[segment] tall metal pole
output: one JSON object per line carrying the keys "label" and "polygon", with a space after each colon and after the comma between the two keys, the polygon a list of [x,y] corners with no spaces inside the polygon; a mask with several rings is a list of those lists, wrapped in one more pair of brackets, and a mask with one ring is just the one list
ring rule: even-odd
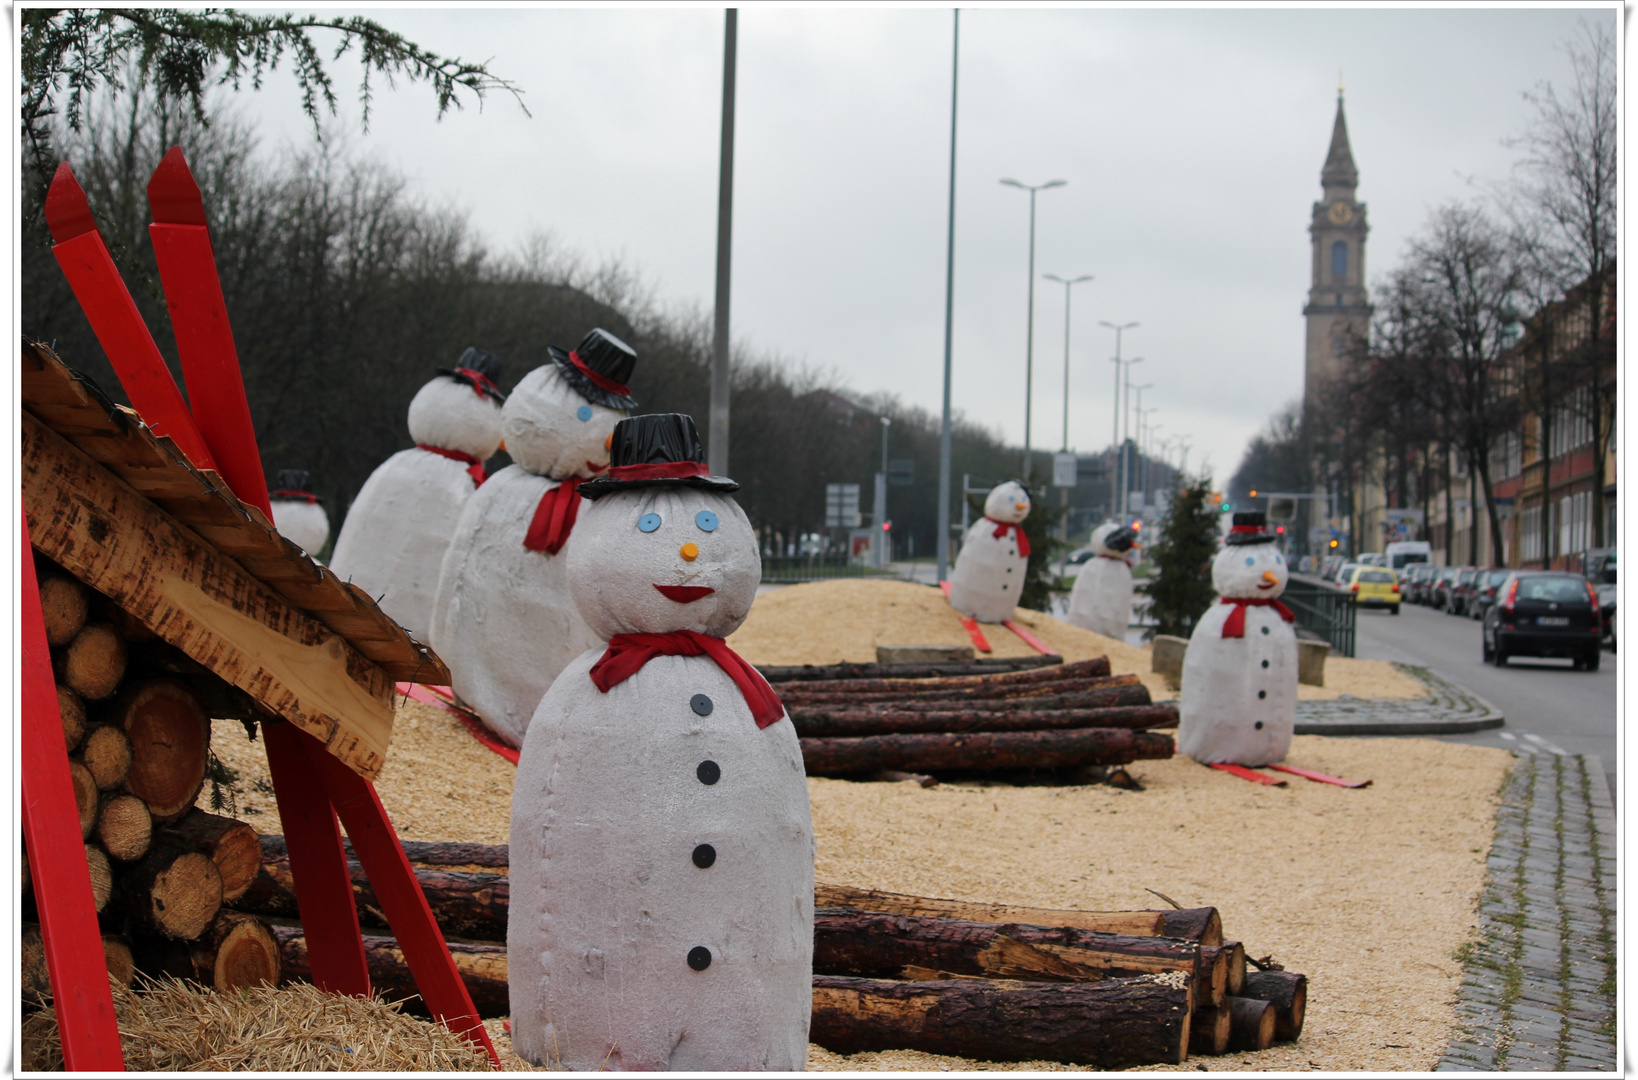
{"label": "tall metal pole", "polygon": [[1058,179],[1039,185],[1026,185],[1011,179],[1001,179],[1002,184],[1027,190],[1030,194],[1030,220],[1028,300],[1026,354],[1026,407],[1024,441],[1023,480],[1028,483],[1031,473],[1032,382],[1033,374],[1033,309],[1035,246],[1035,196],[1038,191],[1065,185],[1066,181]]}
{"label": "tall metal pole", "polygon": [[710,471],[717,476],[728,476],[730,395],[729,345],[730,284],[737,22],[737,9],[729,8],[726,13],[722,105],[714,336],[709,410],[708,463]]}
{"label": "tall metal pole", "polygon": [[951,517],[950,497],[952,442],[952,370],[953,280],[956,162],[956,132],[959,44],[959,9],[955,10],[952,55],[952,94],[949,189],[947,233],[946,302],[944,334],[944,372],[939,474],[937,557],[937,579],[941,582],[948,579]]}
{"label": "tall metal pole", "polygon": [[1129,384],[1129,366],[1142,358],[1135,358],[1128,362],[1127,387],[1128,393],[1126,398],[1128,410],[1125,420],[1126,441],[1133,442],[1133,459],[1127,477],[1128,483],[1123,486],[1123,492],[1129,491],[1131,486],[1137,486],[1141,489],[1140,479],[1141,457],[1141,431],[1138,440],[1132,440],[1132,418],[1133,414],[1130,410],[1130,393],[1135,389],[1137,396],[1138,417],[1141,421],[1141,403],[1143,391],[1152,387],[1153,384],[1144,384],[1134,388]]}
{"label": "tall metal pole", "polygon": [[876,478],[874,514],[874,523],[877,539],[877,568],[885,568],[890,560],[890,534],[887,529],[888,443],[891,418],[883,415],[880,419],[882,427],[882,445],[881,468]]}
{"label": "tall metal pole", "polygon": [[1140,326],[1137,322],[1118,325],[1100,319],[1100,325],[1115,330],[1117,337],[1117,352],[1113,360],[1115,368],[1112,409],[1112,447],[1115,455],[1110,464],[1110,496],[1109,519],[1118,521],[1123,513],[1117,494],[1118,475],[1121,469],[1122,453],[1120,441],[1120,398],[1122,372],[1121,347],[1123,330]]}
{"label": "tall metal pole", "polygon": [[[1064,376],[1063,407],[1063,432],[1061,452],[1068,453],[1068,440],[1070,389],[1070,359],[1071,293],[1073,285],[1093,280],[1093,275],[1081,275],[1074,279],[1065,279],[1053,274],[1044,274],[1044,278],[1065,284]],[[1069,510],[1070,488],[1061,488],[1063,515],[1061,532],[1063,540],[1067,543],[1071,531]]]}
{"label": "tall metal pole", "polygon": [[1128,515],[1128,506],[1132,463],[1125,447],[1130,441],[1130,367],[1145,358],[1137,357],[1124,362],[1123,375],[1121,453],[1121,493],[1122,503],[1121,514],[1123,518]]}

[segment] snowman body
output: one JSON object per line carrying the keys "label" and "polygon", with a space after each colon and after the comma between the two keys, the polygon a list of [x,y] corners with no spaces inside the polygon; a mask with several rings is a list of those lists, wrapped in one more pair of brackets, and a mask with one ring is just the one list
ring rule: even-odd
{"label": "snowman body", "polygon": [[493,455],[499,442],[499,405],[465,384],[442,374],[421,388],[409,407],[409,429],[418,446],[395,454],[372,473],[353,503],[336,541],[330,568],[377,599],[384,611],[419,640],[427,642],[441,566],[463,510],[477,488],[468,463],[424,448],[430,446],[484,460]]}
{"label": "snowman body", "polygon": [[[513,1044],[524,1059],[574,1070],[794,1071],[804,1069],[811,1007],[814,845],[804,767],[795,728],[785,716],[759,729],[737,683],[707,656],[657,656],[605,693],[588,676],[602,652],[596,648],[569,664],[541,701],[527,730],[514,789],[508,948]],[[713,493],[659,486],[618,492],[585,506],[569,559],[572,593],[587,621],[601,636],[687,630],[723,638],[743,622],[761,574],[754,533],[737,503]],[[676,601],[658,593],[655,584],[714,591],[700,599]],[[646,514],[663,522],[645,534],[637,526]],[[712,513],[710,532],[697,526],[701,510]]]}
{"label": "snowman body", "polygon": [[1029,556],[1020,552],[1018,535],[1030,509],[1029,498],[1022,485],[1014,481],[1008,481],[991,490],[986,499],[985,516],[969,528],[950,576],[949,603],[959,612],[985,623],[998,623],[1012,619],[1026,576]]}
{"label": "snowman body", "polygon": [[1067,619],[1070,623],[1123,642],[1130,624],[1133,600],[1133,578],[1123,553],[1109,548],[1104,540],[1121,529],[1120,525],[1104,525],[1094,532],[1091,545],[1095,556],[1082,564],[1070,597]]}
{"label": "snowman body", "polygon": [[[1249,605],[1238,608],[1234,599],[1277,599],[1287,581],[1287,566],[1273,543],[1224,547],[1213,561],[1213,582],[1221,597],[1196,624],[1183,660],[1178,751],[1199,762],[1258,766],[1281,761],[1289,749],[1294,730],[1297,695],[1297,643],[1293,627],[1273,605]],[[1237,610],[1244,612],[1242,636],[1224,636]]]}
{"label": "snowman body", "polygon": [[282,498],[276,496],[269,498],[275,527],[280,534],[303,549],[316,561],[329,537],[330,528],[328,516],[322,505],[317,502],[304,499]]}
{"label": "snowman body", "polygon": [[574,607],[567,588],[566,547],[555,554],[526,547],[524,543],[542,496],[569,477],[593,475],[607,468],[607,440],[621,412],[585,403],[548,364],[527,374],[510,395],[501,412],[501,431],[514,464],[491,476],[463,506],[441,564],[430,624],[431,645],[449,668],[454,692],[485,724],[512,745],[521,745],[530,719],[548,687],[569,661],[599,642]]}

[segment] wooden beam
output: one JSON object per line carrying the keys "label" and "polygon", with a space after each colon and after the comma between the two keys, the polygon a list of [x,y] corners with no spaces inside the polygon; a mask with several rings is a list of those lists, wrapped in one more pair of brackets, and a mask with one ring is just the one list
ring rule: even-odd
{"label": "wooden beam", "polygon": [[303,613],[26,412],[21,415],[24,500],[34,545],[89,585],[101,591],[160,637],[325,745],[328,751],[356,772],[372,780],[380,772],[392,733],[394,680],[341,637]]}

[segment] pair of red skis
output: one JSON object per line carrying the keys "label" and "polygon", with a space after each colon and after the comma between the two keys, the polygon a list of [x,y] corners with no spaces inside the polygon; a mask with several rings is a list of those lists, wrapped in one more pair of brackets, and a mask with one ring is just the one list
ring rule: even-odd
{"label": "pair of red skis", "polygon": [[[993,652],[992,647],[976,620],[970,616],[958,612],[959,617],[975,648],[978,652],[987,654]],[[1039,653],[1045,655],[1052,655],[1052,650],[1016,621],[1008,619],[1001,624]],[[938,583],[947,599],[952,589],[948,580]]]}
{"label": "pair of red skis", "polygon": [[[212,249],[201,195],[179,148],[170,149],[146,189],[154,219],[150,232],[192,408],[184,400],[97,230],[86,197],[66,163],[60,164],[44,205],[55,256],[135,409],[156,433],[170,437],[198,468],[215,470],[240,499],[272,517],[261,461]],[[499,1060],[373,785],[331,756],[319,742],[289,723],[261,725],[316,986],[342,994],[367,997],[371,988],[339,821],[344,826],[432,1015],[485,1050],[497,1069]],[[115,1071],[124,1068],[86,862],[60,857],[34,860],[34,885],[66,1066],[72,1071]],[[79,851],[78,826],[25,517],[22,530],[23,826],[30,851]]]}
{"label": "pair of red skis", "polygon": [[[1270,764],[1267,768],[1294,775],[1313,781],[1353,789],[1358,789],[1370,786],[1372,781],[1351,781],[1319,772],[1282,764]],[[1272,786],[1287,786],[1286,781],[1238,764],[1214,763],[1209,767],[1226,772],[1246,780]]]}

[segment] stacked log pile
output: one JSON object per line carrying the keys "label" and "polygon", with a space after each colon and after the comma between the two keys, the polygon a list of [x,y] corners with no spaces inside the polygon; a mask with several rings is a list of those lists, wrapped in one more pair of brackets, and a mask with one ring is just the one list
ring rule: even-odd
{"label": "stacked log pile", "polygon": [[[1111,675],[1107,658],[980,675],[941,673],[961,665],[905,665],[889,677],[826,678],[822,669],[792,669],[793,678],[771,680],[798,731],[808,775],[901,778],[910,773],[956,776],[1004,776],[1010,773],[1057,773],[1071,779],[1076,772],[1172,756],[1173,738],[1152,729],[1177,726],[1176,703],[1155,703],[1137,675]],[[848,665],[848,669],[901,667],[897,665]]]}
{"label": "stacked log pile", "polygon": [[[127,986],[137,973],[178,975],[224,991],[279,981],[278,947],[266,920],[227,908],[242,897],[262,868],[258,833],[248,824],[196,808],[210,765],[210,715],[251,716],[237,692],[161,640],[100,595],[42,557],[37,560],[42,604],[84,848],[110,973]],[[22,887],[25,914],[21,985],[25,1002],[38,1003],[51,997],[24,851]]]}
{"label": "stacked log pile", "polygon": [[[1187,1056],[1259,1049],[1300,1036],[1306,999],[1306,977],[1281,970],[1250,971],[1244,946],[1224,939],[1220,916],[1214,908],[1120,912],[1084,912],[958,902],[820,884],[816,889],[812,1041],[840,1053],[888,1049],[913,1049],[985,1060],[1055,1060],[1104,1068],[1185,1060]],[[405,849],[477,1007],[486,1018],[509,1013],[505,939],[509,894],[507,846],[406,842]],[[306,940],[295,920],[295,898],[282,837],[262,837],[263,866],[239,906],[272,920],[286,980],[310,978]],[[349,863],[373,984],[396,998],[414,994],[413,981],[356,859]]]}

